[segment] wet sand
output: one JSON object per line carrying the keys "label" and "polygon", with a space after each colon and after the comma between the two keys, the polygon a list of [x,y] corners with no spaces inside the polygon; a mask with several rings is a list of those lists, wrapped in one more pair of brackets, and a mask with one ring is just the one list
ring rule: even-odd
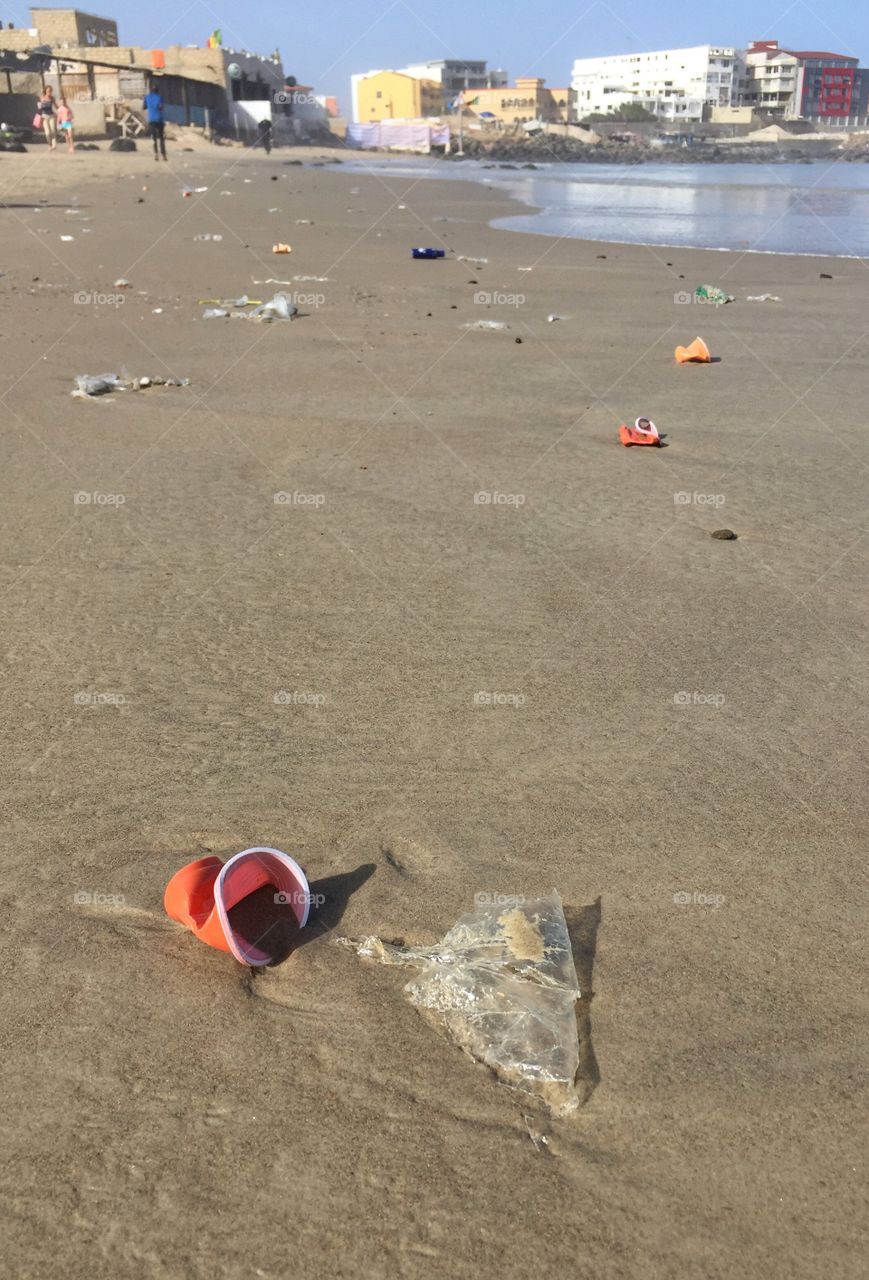
{"label": "wet sand", "polygon": [[[492,231],[486,222],[518,206],[477,184],[380,178],[229,151],[171,155],[2,156],[3,550],[5,852],[2,861],[5,1144],[1,1178],[6,1264],[15,1277],[529,1277],[857,1276],[862,1152],[856,1070],[866,1027],[856,957],[865,930],[866,402],[869,380],[865,266],[858,262],[621,247]],[[579,1113],[561,1121],[496,1082],[435,1031],[402,996],[407,972],[366,963],[333,943],[338,934],[434,941],[482,894],[541,895],[556,887],[565,901],[583,990]],[[326,900],[302,945],[280,966],[252,973],[164,919],[162,889],[178,866],[209,851],[225,856],[260,842],[290,851]],[[198,299],[271,295],[257,280],[306,276],[296,322],[202,321]],[[75,374],[122,370],[192,381],[85,402],[69,397]],[[621,449],[616,427],[643,413],[666,434],[666,449]],[[679,300],[698,283],[719,284],[741,300],[720,310]],[[702,333],[719,362],[676,367],[672,348]],[[447,261],[412,262],[416,244],[446,246]],[[505,332],[466,329],[480,319],[507,323]]]}

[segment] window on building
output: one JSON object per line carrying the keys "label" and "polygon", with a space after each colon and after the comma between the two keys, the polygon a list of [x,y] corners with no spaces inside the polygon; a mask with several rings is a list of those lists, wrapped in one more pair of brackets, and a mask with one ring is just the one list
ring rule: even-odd
{"label": "window on building", "polygon": [[376,91],[376,96],[377,100],[382,99],[382,91]]}

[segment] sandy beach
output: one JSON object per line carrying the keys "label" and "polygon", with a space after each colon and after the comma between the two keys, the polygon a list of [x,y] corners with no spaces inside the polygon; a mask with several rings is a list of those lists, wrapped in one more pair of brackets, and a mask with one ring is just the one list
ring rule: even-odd
{"label": "sandy beach", "polygon": [[[487,222],[521,207],[478,183],[383,177],[225,149],[170,154],[2,155],[2,209],[4,772],[3,1082],[6,1108],[1,1200],[7,1274],[23,1280],[50,1278],[526,1277],[856,1277],[865,1193],[857,1063],[867,1048],[858,951],[865,933],[866,461],[866,265],[859,261],[627,247],[492,231]],[[483,894],[545,895],[555,888],[564,900],[581,984],[579,1111],[558,1120],[468,1059],[406,1001],[407,972],[372,965],[334,943],[338,935],[434,942]],[[165,918],[162,890],[185,861],[265,843],[293,854],[326,900],[297,950],[274,968],[250,971]],[[300,295],[292,324],[202,319],[200,300],[270,296],[279,287]],[[191,382],[85,400],[71,398],[75,374],[119,371]],[[621,449],[616,428],[642,414],[656,421],[666,449]],[[678,367],[672,349],[701,333],[717,363]],[[703,282],[738,298],[720,309],[684,301]],[[445,247],[445,261],[412,261],[412,245]]]}

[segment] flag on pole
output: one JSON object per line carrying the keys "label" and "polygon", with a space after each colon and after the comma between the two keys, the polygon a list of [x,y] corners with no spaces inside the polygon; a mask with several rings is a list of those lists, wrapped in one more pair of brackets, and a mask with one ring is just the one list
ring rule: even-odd
{"label": "flag on pole", "polygon": [[455,109],[462,105],[463,91],[460,91],[453,101],[449,105],[449,109]]}
{"label": "flag on pole", "polygon": [[208,38],[206,47],[210,49],[222,47],[222,34],[220,29],[215,29]]}

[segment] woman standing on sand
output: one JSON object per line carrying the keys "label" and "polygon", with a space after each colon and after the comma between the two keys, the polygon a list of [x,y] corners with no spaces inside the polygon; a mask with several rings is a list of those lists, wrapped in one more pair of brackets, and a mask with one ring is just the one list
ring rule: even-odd
{"label": "woman standing on sand", "polygon": [[72,153],[74,149],[73,126],[73,113],[67,103],[65,98],[61,98],[57,110],[57,121],[58,127],[66,139],[68,152]]}
{"label": "woman standing on sand", "polygon": [[41,118],[44,133],[51,150],[56,149],[57,124],[55,110],[56,105],[51,85],[44,87],[42,96],[37,105],[37,113]]}

